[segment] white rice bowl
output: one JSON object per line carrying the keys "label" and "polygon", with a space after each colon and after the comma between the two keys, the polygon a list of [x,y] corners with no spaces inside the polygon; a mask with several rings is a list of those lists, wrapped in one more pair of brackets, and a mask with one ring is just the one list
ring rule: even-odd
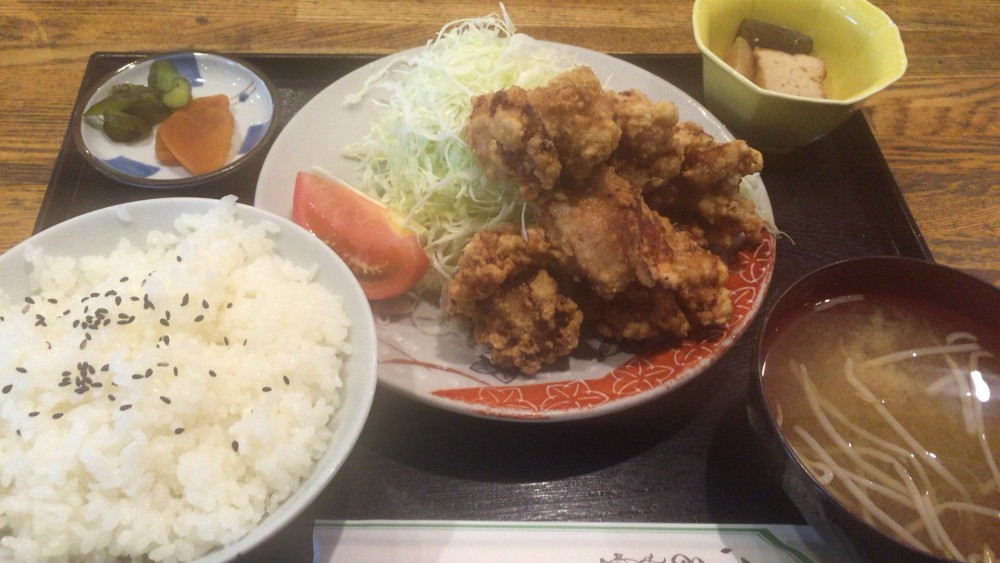
{"label": "white rice bowl", "polygon": [[143,557],[153,560],[227,559],[246,551],[287,524],[324,488],[353,447],[369,410],[375,386],[375,336],[370,310],[356,281],[342,262],[315,237],[283,218],[224,199],[171,198],[138,202],[101,210],[67,221],[31,238],[0,258],[0,560],[102,560]]}

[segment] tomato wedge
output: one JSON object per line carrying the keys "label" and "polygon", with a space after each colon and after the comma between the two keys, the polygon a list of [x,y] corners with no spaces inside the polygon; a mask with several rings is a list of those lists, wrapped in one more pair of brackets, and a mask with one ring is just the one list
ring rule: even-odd
{"label": "tomato wedge", "polygon": [[418,282],[426,272],[430,263],[414,231],[406,227],[400,218],[381,204],[341,182],[311,173],[298,172],[293,199],[292,220],[311,231],[328,245],[342,258],[358,279],[367,297],[371,300],[385,299],[401,295]]}

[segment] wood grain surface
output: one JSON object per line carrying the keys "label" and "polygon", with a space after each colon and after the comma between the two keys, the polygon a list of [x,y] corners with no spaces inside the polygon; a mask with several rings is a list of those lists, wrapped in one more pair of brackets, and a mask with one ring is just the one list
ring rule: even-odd
{"label": "wood grain surface", "polygon": [[[348,2],[321,0],[147,2],[1,1],[0,6],[0,219],[0,252],[5,251],[30,235],[60,147],[89,55],[97,51],[164,51],[190,48],[239,53],[388,53],[423,44],[448,20],[491,13],[499,7],[494,1],[387,1]],[[863,111],[935,259],[1000,285],[1000,37],[1000,2],[875,0],[900,27],[909,59],[908,71],[900,81],[868,101]],[[541,38],[612,53],[696,53],[690,25],[691,0],[617,2],[558,0],[510,0],[505,4],[519,31]]]}

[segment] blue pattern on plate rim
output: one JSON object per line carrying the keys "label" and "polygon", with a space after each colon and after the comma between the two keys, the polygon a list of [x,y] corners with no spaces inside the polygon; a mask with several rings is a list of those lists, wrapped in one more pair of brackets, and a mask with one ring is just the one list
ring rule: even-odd
{"label": "blue pattern on plate rim", "polygon": [[123,156],[118,156],[114,158],[104,160],[103,162],[114,169],[129,175],[147,178],[160,171],[160,167],[148,164]]}
{"label": "blue pattern on plate rim", "polygon": [[270,121],[251,125],[248,129],[238,153],[242,155],[246,153],[254,147],[264,135],[268,128]]}
{"label": "blue pattern on plate rim", "polygon": [[193,53],[182,53],[165,57],[173,64],[178,73],[188,79],[192,87],[199,87],[204,85],[204,80],[201,75],[197,61]]}

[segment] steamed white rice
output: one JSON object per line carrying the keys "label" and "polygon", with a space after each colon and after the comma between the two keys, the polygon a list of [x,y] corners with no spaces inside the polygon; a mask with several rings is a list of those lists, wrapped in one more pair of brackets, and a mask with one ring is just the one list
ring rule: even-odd
{"label": "steamed white rice", "polygon": [[340,401],[340,367],[350,350],[346,340],[349,324],[341,299],[311,280],[312,273],[276,256],[269,234],[278,228],[272,224],[245,225],[236,219],[233,204],[225,200],[207,214],[180,216],[172,232],[149,232],[144,249],[122,241],[109,256],[89,256],[79,259],[33,253],[33,295],[0,297],[0,560],[95,560],[138,557],[160,560],[191,559],[240,538],[296,489],[329,445],[332,417]]}

